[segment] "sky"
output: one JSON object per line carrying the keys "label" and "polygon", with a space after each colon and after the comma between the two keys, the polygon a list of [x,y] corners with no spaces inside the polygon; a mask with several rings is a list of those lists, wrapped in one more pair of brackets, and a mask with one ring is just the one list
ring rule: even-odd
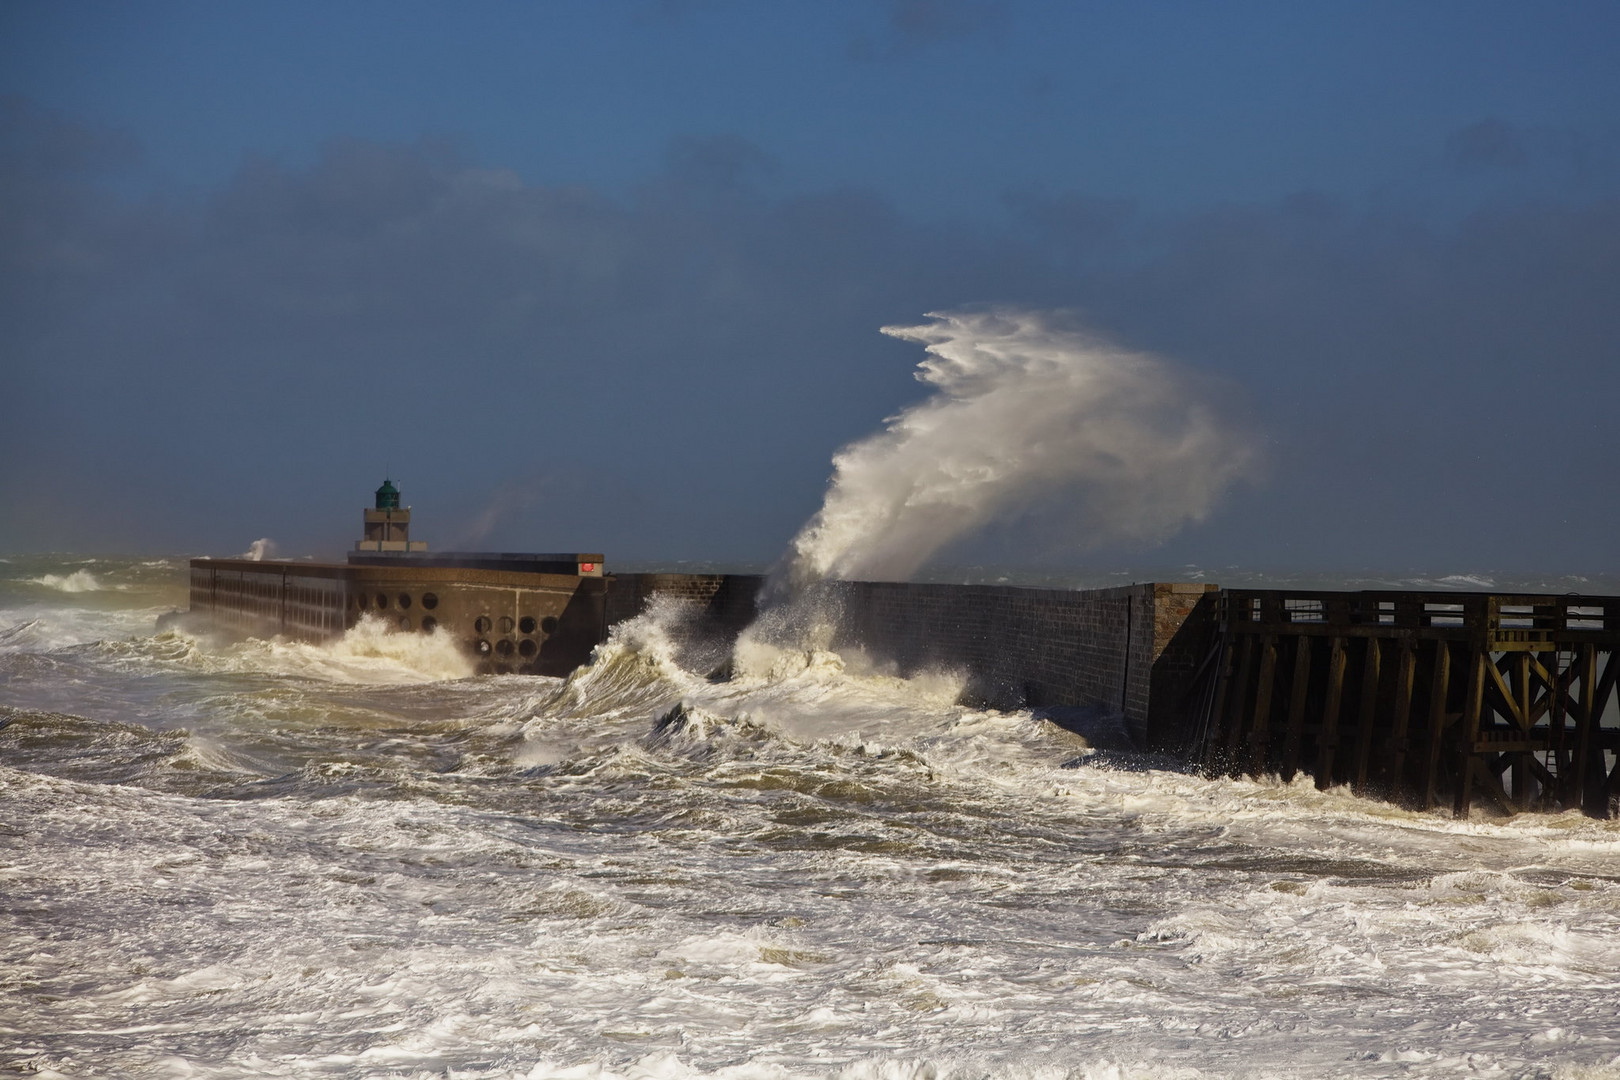
{"label": "sky", "polygon": [[1614,572],[1620,511],[1620,5],[1607,3],[1044,3],[1022,0],[211,3],[6,0],[0,22],[0,552],[234,553],[267,536],[286,554],[340,554],[385,473],[414,508],[414,533],[438,548],[603,551],[613,560],[773,563],[822,504],[836,453],[927,398],[921,345],[880,331],[937,312],[1044,311],[1184,373],[1260,446],[1256,467],[1200,520],[1150,542],[1118,539],[1054,491],[938,553],[939,560],[1028,567],[1188,565],[1313,570]]}

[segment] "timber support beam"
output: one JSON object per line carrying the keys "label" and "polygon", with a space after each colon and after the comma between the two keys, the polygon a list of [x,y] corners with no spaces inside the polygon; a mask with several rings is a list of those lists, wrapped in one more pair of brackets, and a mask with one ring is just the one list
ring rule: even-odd
{"label": "timber support beam", "polygon": [[1613,817],[1620,808],[1620,597],[1374,591],[1346,593],[1224,589],[1217,596],[1218,650],[1226,662],[1209,666],[1201,759],[1207,771],[1292,777],[1303,767],[1321,788],[1348,783],[1360,792],[1424,809],[1448,804],[1461,817],[1478,805],[1502,812],[1579,809],[1592,816]]}

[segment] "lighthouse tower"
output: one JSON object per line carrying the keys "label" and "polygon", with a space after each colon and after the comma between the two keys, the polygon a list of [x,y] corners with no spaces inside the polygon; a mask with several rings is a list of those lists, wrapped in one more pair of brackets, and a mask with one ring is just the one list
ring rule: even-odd
{"label": "lighthouse tower", "polygon": [[363,539],[356,542],[355,550],[361,552],[390,553],[406,553],[427,552],[426,542],[409,540],[410,507],[400,507],[400,493],[388,478],[375,492],[375,507],[363,511]]}

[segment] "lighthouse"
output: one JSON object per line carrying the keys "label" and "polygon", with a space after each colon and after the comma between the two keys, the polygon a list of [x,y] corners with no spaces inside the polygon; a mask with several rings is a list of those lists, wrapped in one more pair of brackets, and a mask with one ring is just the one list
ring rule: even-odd
{"label": "lighthouse", "polygon": [[400,505],[400,492],[390,479],[385,478],[384,483],[375,491],[375,506],[363,511],[363,538],[355,543],[355,551],[373,553],[424,553],[428,550],[426,542],[409,540],[411,509]]}

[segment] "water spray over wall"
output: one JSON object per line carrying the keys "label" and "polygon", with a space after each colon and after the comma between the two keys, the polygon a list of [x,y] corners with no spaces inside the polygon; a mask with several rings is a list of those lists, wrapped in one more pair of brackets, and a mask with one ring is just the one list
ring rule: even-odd
{"label": "water spray over wall", "polygon": [[905,580],[938,551],[996,521],[1057,504],[1067,509],[1075,549],[1122,541],[1156,542],[1207,516],[1232,483],[1253,473],[1258,458],[1253,433],[1226,414],[1208,392],[1210,384],[1156,357],[1115,347],[1073,326],[1060,313],[998,308],[984,311],[930,313],[928,324],[884,327],[885,334],[924,345],[929,355],[915,377],[934,388],[932,396],[889,419],[882,431],[839,450],[824,505],[794,539],[786,571],[789,588],[824,578]]}

